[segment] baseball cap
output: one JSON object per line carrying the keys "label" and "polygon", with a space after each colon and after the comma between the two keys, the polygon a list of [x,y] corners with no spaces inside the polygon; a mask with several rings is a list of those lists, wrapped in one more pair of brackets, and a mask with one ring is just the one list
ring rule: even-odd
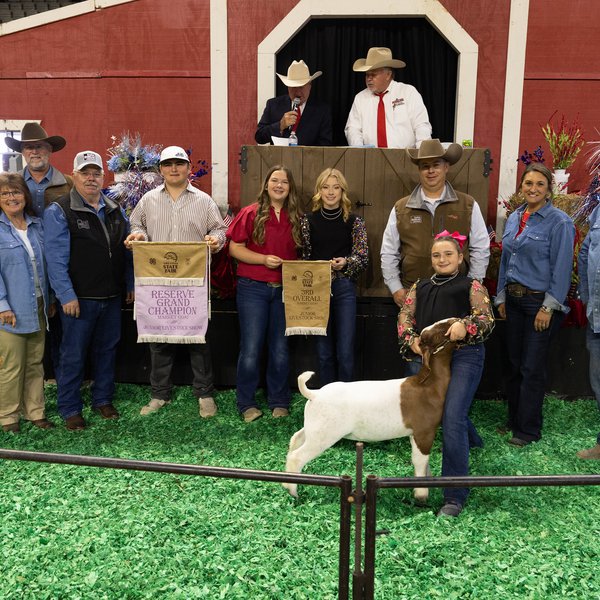
{"label": "baseball cap", "polygon": [[183,148],[176,146],[170,146],[163,149],[160,156],[160,163],[167,160],[174,159],[183,160],[189,163],[190,161],[189,157],[187,153]]}
{"label": "baseball cap", "polygon": [[89,165],[93,165],[98,167],[103,170],[103,166],[102,159],[99,154],[93,151],[84,151],[79,153],[75,156],[74,161],[73,167],[74,171],[81,171],[85,167]]}

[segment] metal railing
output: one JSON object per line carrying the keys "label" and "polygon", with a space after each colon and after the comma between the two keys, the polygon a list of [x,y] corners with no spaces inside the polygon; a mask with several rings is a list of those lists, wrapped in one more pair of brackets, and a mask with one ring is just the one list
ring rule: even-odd
{"label": "metal railing", "polygon": [[351,506],[354,501],[351,476],[332,476],[301,474],[232,468],[126,459],[15,450],[0,449],[0,459],[118,469],[209,477],[299,484],[340,488],[338,586],[338,596],[340,600],[348,600],[349,594],[351,515]]}
{"label": "metal railing", "polygon": [[365,525],[364,568],[363,587],[359,590],[353,589],[353,598],[363,600],[373,600],[374,596],[377,493],[379,489],[404,488],[447,488],[456,487],[460,488],[483,487],[519,487],[600,485],[600,475],[577,475],[487,476],[437,477],[380,478],[374,475],[367,475],[365,502],[366,506]]}
{"label": "metal railing", "polygon": [[[357,443],[356,477],[357,481],[356,489],[352,490],[352,479],[348,476],[327,476],[173,463],[146,461],[139,460],[0,449],[0,459],[61,464],[210,477],[299,484],[340,488],[339,550],[338,573],[338,596],[340,600],[349,600],[349,590],[351,529],[351,511],[353,505],[355,510],[355,548],[352,596],[353,600],[374,600],[375,566],[376,517],[378,490],[383,489],[412,488],[519,487],[600,485],[600,475],[477,476],[457,477],[426,477],[384,478],[369,474],[366,479],[366,491],[362,490],[363,444]],[[362,519],[362,505],[366,506],[364,522],[364,571],[362,567],[361,551],[363,526]]]}

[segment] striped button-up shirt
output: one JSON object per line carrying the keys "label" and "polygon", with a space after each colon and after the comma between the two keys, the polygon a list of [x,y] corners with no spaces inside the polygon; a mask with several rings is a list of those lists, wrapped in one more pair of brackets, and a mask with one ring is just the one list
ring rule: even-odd
{"label": "striped button-up shirt", "polygon": [[209,195],[188,184],[186,188],[175,202],[166,190],[164,184],[143,196],[130,215],[131,233],[143,233],[147,241],[158,242],[180,242],[203,241],[205,235],[215,236],[219,242],[219,250],[224,246],[226,228],[216,204]]}

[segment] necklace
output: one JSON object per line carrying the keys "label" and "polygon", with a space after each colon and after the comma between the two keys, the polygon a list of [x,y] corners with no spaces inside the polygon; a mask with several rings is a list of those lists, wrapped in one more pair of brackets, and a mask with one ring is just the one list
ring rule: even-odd
{"label": "necklace", "polygon": [[321,207],[320,212],[323,218],[327,220],[334,220],[340,217],[342,213],[342,207],[340,206],[338,210],[334,212],[330,212],[328,213],[324,211],[323,207]]}
{"label": "necklace", "polygon": [[440,281],[437,280],[437,274],[432,275],[430,279],[433,285],[438,286],[444,285],[445,284],[454,279],[458,276],[459,272],[457,271],[452,275]]}

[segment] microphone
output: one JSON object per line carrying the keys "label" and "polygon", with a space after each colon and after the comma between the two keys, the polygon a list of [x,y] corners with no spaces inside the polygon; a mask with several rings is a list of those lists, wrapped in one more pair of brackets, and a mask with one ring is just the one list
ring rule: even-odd
{"label": "microphone", "polygon": [[[292,100],[291,106],[291,110],[295,112],[297,108],[301,103],[301,102],[300,98],[296,97]],[[291,124],[289,127],[290,132],[291,131],[293,126]]]}

